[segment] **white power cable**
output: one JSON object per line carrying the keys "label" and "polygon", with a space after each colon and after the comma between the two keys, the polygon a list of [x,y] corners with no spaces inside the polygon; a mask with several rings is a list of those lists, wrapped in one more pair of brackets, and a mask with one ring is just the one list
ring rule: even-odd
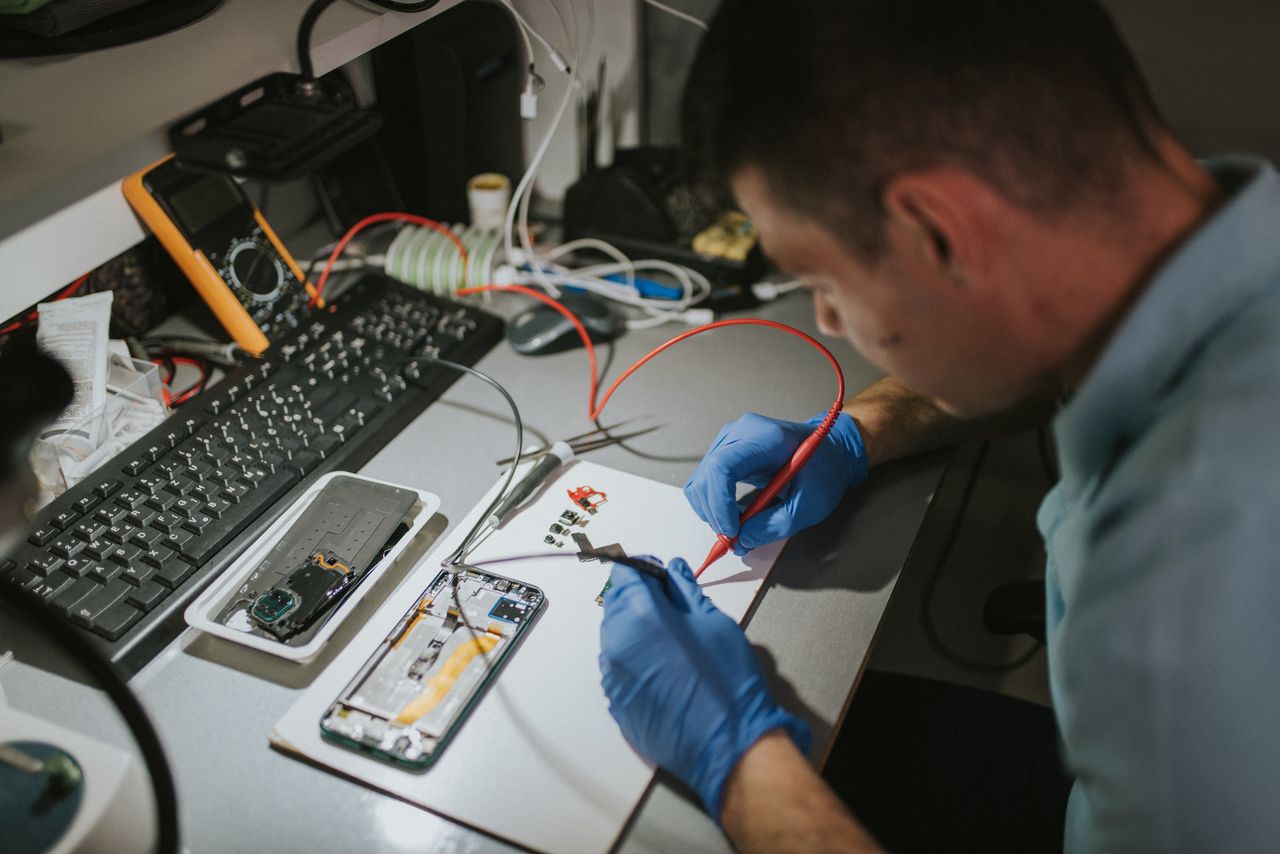
{"label": "white power cable", "polygon": [[[529,216],[534,180],[571,101],[580,86],[579,70],[585,66],[595,30],[595,10],[592,0],[587,0],[585,27],[581,29],[576,0],[567,0],[569,13],[567,20],[558,0],[546,0],[557,21],[561,36],[573,60],[569,68],[559,67],[568,74],[565,91],[550,122],[510,200],[504,224],[504,249],[509,263],[515,266],[528,265],[528,271],[506,270],[501,278],[514,283],[538,286],[554,297],[560,297],[560,287],[578,287],[640,310],[647,316],[628,320],[628,328],[646,328],[673,321],[691,323],[709,321],[709,311],[691,309],[711,292],[711,286],[706,277],[689,268],[656,259],[632,260],[617,248],[602,240],[586,239],[572,241],[541,253],[535,250],[529,236]],[[653,270],[669,275],[679,283],[682,295],[677,299],[657,299],[642,296],[636,285],[636,273],[641,270]],[[558,259],[578,249],[593,249],[611,258],[615,262],[572,270],[555,264]],[[701,25],[700,21],[661,4],[656,4],[663,10]],[[501,0],[517,17],[511,0]],[[612,281],[606,276],[623,276],[624,282]],[[544,48],[552,50],[545,39],[537,38]]]}
{"label": "white power cable", "polygon": [[689,14],[674,8],[658,0],[645,0],[646,3],[670,15],[688,22],[705,31],[710,28],[707,23]]}

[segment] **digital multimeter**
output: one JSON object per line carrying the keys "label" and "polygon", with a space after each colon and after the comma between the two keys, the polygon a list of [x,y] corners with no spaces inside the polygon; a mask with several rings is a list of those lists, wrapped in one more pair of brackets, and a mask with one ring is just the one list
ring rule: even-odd
{"label": "digital multimeter", "polygon": [[268,348],[270,341],[302,324],[308,300],[314,290],[296,263],[260,213],[233,179],[223,174],[183,168],[170,156],[126,178],[122,188],[129,204],[160,241],[236,342],[247,351],[257,356]]}

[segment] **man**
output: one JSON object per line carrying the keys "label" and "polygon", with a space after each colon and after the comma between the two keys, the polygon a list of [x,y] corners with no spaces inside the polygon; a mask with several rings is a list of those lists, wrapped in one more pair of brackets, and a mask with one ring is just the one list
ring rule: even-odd
{"label": "man", "polygon": [[[1280,738],[1280,676],[1272,654],[1280,647],[1280,524],[1280,180],[1268,164],[1243,158],[1198,164],[1161,121],[1132,60],[1104,10],[1093,0],[797,0],[785,4],[726,0],[701,49],[686,101],[697,152],[725,177],[779,266],[810,284],[820,329],[844,336],[891,377],[851,399],[832,436],[776,506],[740,527],[734,485],[767,479],[811,428],[748,415],[725,428],[685,489],[694,508],[717,532],[739,536],[740,551],[793,533],[827,515],[843,493],[881,463],[945,443],[1030,425],[1037,412],[1053,411],[1062,475],[1039,512],[1047,549],[1047,621],[1051,687],[1067,765],[1076,779],[1067,811],[1066,846],[1069,851],[1262,851],[1280,847]],[[602,630],[602,682],[622,731],[638,750],[685,781],[742,850],[874,850],[877,846],[807,765],[805,726],[773,702],[742,631],[704,598],[683,561],[673,561],[671,591],[625,567],[615,567]]]}

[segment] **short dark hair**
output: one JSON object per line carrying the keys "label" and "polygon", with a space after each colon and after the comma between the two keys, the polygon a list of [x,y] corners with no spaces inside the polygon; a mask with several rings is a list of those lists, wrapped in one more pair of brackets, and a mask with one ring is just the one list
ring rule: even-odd
{"label": "short dark hair", "polygon": [[686,150],[703,175],[723,182],[747,166],[759,169],[776,201],[821,220],[863,259],[875,260],[883,241],[882,192],[895,174],[942,164],[965,167],[1022,207],[1043,212],[1062,211],[1088,194],[1113,191],[1134,158],[1160,159],[1149,131],[1163,125],[1142,75],[1106,10],[1095,0],[725,0],[713,21],[692,68],[683,107]]}

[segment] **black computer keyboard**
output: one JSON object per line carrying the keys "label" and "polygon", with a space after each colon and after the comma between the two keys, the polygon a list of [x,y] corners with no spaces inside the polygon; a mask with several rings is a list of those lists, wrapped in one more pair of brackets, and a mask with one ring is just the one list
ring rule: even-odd
{"label": "black computer keyboard", "polygon": [[297,336],[274,344],[263,359],[250,359],[230,372],[217,386],[197,396],[144,437],[41,511],[25,546],[0,562],[0,580],[31,590],[93,636],[106,655],[130,673],[135,673],[183,630],[183,612],[190,601],[309,484],[326,471],[359,467],[460,376],[456,371],[427,364],[410,385],[403,376],[404,363],[429,350],[446,359],[472,365],[502,337],[502,320],[472,307],[428,295],[379,276],[367,276],[342,295],[331,312],[318,312]]}

